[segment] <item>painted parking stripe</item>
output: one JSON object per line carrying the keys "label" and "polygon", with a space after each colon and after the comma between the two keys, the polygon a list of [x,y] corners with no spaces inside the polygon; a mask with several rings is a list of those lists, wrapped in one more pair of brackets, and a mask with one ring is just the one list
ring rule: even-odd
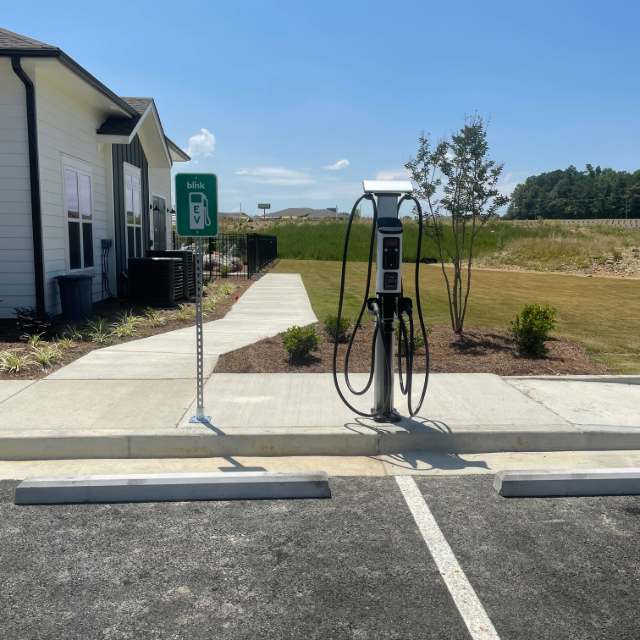
{"label": "painted parking stripe", "polygon": [[415,482],[411,476],[396,476],[396,479],[419,529],[455,603],[473,639],[474,640],[500,640],[494,627],[446,540]]}

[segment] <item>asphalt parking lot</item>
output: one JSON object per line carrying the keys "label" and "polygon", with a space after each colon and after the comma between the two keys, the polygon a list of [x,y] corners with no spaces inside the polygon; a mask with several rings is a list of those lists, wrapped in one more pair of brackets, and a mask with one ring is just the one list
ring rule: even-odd
{"label": "asphalt parking lot", "polygon": [[[452,640],[472,638],[407,505],[394,477],[331,478],[333,499],[316,501],[232,502],[18,507],[12,504],[16,481],[0,481],[0,637],[4,640],[40,638],[178,639],[217,638],[439,638]],[[635,639],[640,638],[640,497],[518,500],[501,498],[492,490],[490,476],[415,477],[428,506],[501,639]]]}

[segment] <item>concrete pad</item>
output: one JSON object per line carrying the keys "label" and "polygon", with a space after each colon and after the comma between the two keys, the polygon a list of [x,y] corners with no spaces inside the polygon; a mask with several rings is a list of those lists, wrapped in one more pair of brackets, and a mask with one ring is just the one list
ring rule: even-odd
{"label": "concrete pad", "polygon": [[0,403],[1,403],[37,382],[33,380],[0,380]]}
{"label": "concrete pad", "polygon": [[141,502],[174,502],[212,500],[259,500],[321,498],[331,498],[327,474],[322,471],[292,472],[258,472],[163,474],[120,475],[33,478],[24,480],[16,489],[14,502],[18,505]]}
{"label": "concrete pad", "polygon": [[[545,469],[578,469],[640,467],[640,450],[633,451],[582,451],[508,452],[453,454],[414,451],[380,456],[387,475],[461,475],[494,474],[502,470]],[[6,465],[26,463],[3,463]],[[7,473],[3,471],[0,463],[0,473]]]}
{"label": "concrete pad", "polygon": [[[2,403],[0,410],[0,432],[28,436],[30,432],[50,430],[50,435],[64,436],[66,431],[73,429],[78,436],[86,430],[107,428],[134,433],[150,429],[175,427],[190,405],[196,394],[195,382],[191,380],[54,380],[46,379],[40,381]],[[0,457],[5,458],[5,441],[0,439]],[[41,437],[40,447],[47,448],[47,440]]]}
{"label": "concrete pad", "polygon": [[227,456],[229,457],[199,458],[126,459],[29,460],[25,461],[0,461],[0,479],[22,480],[28,477],[41,476],[64,476],[122,474],[175,473],[192,473],[215,472],[225,473],[239,471],[310,471],[321,468],[330,476],[379,476],[386,475],[384,466],[379,458],[360,456],[315,456],[265,457]]}
{"label": "concrete pad", "polygon": [[640,385],[634,384],[608,383],[601,382],[597,384],[587,381],[567,381],[555,378],[540,379],[522,378],[504,378],[507,383],[550,410],[563,419],[580,426],[605,426],[640,427]]}
{"label": "concrete pad", "polygon": [[[382,431],[388,427],[357,416],[343,404],[336,392],[331,374],[218,374],[214,373],[205,385],[205,406],[215,428],[224,429],[230,427],[366,427]],[[502,430],[505,425],[537,428],[554,425],[570,426],[567,422],[492,374],[432,374],[421,417],[405,418],[395,425],[408,429],[446,433],[453,426],[467,426],[480,425],[484,428],[495,427]],[[369,413],[372,405],[372,392],[362,397],[351,397],[351,403]],[[399,385],[396,376],[395,404],[400,413],[406,415],[406,398],[400,394]],[[368,375],[355,374],[350,377],[355,388],[364,388]],[[413,381],[416,389],[422,384],[423,376],[416,376]],[[187,426],[186,420],[180,426]]]}
{"label": "concrete pad", "polygon": [[518,376],[504,377],[506,381],[525,380],[529,381],[534,380],[576,381],[580,382],[603,383],[634,384],[640,385],[640,375],[564,375],[560,376]]}
{"label": "concrete pad", "polygon": [[621,469],[595,469],[533,470],[521,471],[515,470],[501,471],[496,474],[493,484],[494,489],[504,497],[556,497],[640,495],[640,467]]}
{"label": "concrete pad", "polygon": [[[152,380],[189,379],[196,380],[196,353],[191,354],[144,352],[103,349],[90,352],[85,356],[47,376],[46,380],[124,380],[141,379]],[[204,371],[206,377],[211,374],[217,362],[217,355],[204,355]]]}

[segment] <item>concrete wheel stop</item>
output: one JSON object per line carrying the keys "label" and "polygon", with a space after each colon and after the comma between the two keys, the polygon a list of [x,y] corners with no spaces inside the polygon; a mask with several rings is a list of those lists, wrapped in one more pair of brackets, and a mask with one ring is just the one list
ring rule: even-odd
{"label": "concrete wheel stop", "polygon": [[502,497],[553,497],[610,496],[640,495],[640,468],[602,468],[604,469],[528,470],[520,471],[516,470],[500,471],[494,477],[493,487]]}
{"label": "concrete wheel stop", "polygon": [[259,500],[325,498],[331,497],[327,474],[322,471],[274,472],[261,471],[253,472],[115,475],[27,478],[16,489],[14,502],[18,505],[71,504],[146,502],[169,502],[235,500]]}

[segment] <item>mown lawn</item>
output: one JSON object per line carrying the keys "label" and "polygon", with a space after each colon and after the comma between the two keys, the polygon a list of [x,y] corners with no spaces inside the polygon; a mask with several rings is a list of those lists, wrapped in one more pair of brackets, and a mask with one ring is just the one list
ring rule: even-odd
{"label": "mown lawn", "polygon": [[[477,269],[472,271],[472,287],[466,321],[467,326],[506,328],[525,304],[532,303],[550,304],[558,309],[557,334],[573,340],[586,347],[595,360],[602,361],[615,373],[640,374],[640,280],[580,276],[560,274],[481,270]],[[273,272],[301,274],[315,312],[320,320],[337,310],[341,266],[339,262],[304,260],[280,260]],[[449,324],[449,312],[444,278],[439,265],[421,266],[420,288],[425,320],[430,324]],[[355,318],[360,308],[366,281],[366,264],[355,262],[348,265],[344,313]],[[405,294],[413,298],[413,265],[404,265]]]}

